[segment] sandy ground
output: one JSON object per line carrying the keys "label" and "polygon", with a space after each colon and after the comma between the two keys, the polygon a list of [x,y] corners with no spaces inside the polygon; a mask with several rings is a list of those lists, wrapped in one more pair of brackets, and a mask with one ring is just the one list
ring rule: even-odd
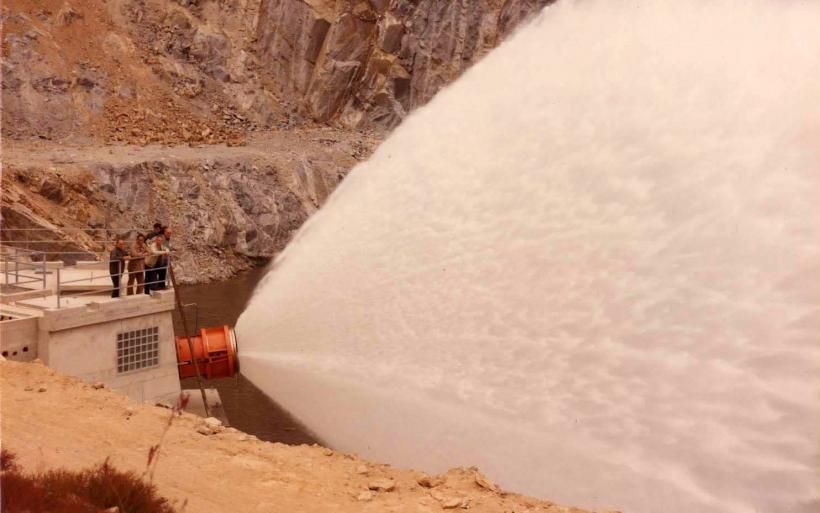
{"label": "sandy ground", "polygon": [[[201,513],[248,512],[433,512],[445,509],[469,509],[480,512],[563,512],[584,513],[580,510],[499,491],[475,469],[454,469],[441,476],[426,476],[422,473],[364,461],[354,455],[342,454],[317,446],[289,446],[261,441],[230,428],[216,434],[204,435],[196,431],[202,420],[188,413],[176,418],[164,441],[154,480],[161,494],[181,506],[187,501],[185,511]],[[3,447],[16,453],[25,470],[42,470],[57,467],[78,468],[90,466],[109,458],[116,467],[141,473],[145,470],[149,447],[158,442],[171,411],[162,407],[136,404],[116,392],[105,389],[96,389],[73,378],[60,375],[40,364],[1,361],[0,368]],[[390,491],[368,489],[387,485],[395,485]]]}

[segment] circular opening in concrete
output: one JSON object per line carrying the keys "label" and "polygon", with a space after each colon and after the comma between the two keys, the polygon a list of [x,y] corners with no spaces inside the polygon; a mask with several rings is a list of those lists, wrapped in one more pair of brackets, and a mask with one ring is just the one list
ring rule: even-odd
{"label": "circular opening in concrete", "polygon": [[2,351],[2,353],[1,353],[3,357],[8,357],[8,351]]}
{"label": "circular opening in concrete", "polygon": [[22,349],[22,351],[25,352],[23,353],[28,352],[29,348],[28,350],[28,346],[24,346]]}

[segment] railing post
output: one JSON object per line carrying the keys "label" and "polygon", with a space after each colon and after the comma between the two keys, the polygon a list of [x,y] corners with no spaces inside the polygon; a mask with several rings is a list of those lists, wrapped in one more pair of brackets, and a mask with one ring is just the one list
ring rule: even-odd
{"label": "railing post", "polygon": [[196,303],[189,303],[181,305],[184,308],[193,307],[195,314],[195,329],[192,335],[190,336],[195,336],[199,331],[199,325],[198,304]]}
{"label": "railing post", "polygon": [[[4,258],[4,264],[5,280],[4,284],[9,285],[9,269],[11,261],[6,254]],[[16,260],[16,247],[15,249],[15,257],[12,258]]]}
{"label": "railing post", "polygon": [[15,283],[19,283],[19,267],[18,262],[19,256],[18,252],[15,247],[15,251],[14,264],[15,268],[14,272],[15,276]]}
{"label": "railing post", "polygon": [[183,325],[183,329],[187,342],[188,347],[196,374],[198,384],[201,394],[206,416],[211,417],[210,412],[199,367],[199,362],[196,354],[194,350],[192,341],[189,333],[187,320],[181,298],[176,289],[176,280],[169,259],[168,262],[167,275],[173,288],[173,293],[175,298],[177,309],[180,315]]}
{"label": "railing post", "polygon": [[47,267],[46,254],[44,251],[42,254],[42,262],[43,290],[47,290]]}
{"label": "railing post", "polygon": [[57,281],[56,288],[57,304],[57,308],[60,309],[61,307],[61,269],[57,267]]}

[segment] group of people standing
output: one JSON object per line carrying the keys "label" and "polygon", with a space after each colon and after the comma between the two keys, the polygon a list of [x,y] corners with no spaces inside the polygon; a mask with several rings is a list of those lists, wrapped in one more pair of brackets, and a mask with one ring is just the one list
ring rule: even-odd
{"label": "group of people standing", "polygon": [[109,269],[113,286],[111,297],[116,298],[120,297],[121,278],[126,272],[128,277],[126,287],[127,295],[140,294],[149,294],[153,290],[161,290],[165,289],[171,249],[171,229],[158,222],[154,224],[152,232],[146,235],[138,234],[131,247],[127,249],[125,239],[117,239],[114,249],[110,252]]}

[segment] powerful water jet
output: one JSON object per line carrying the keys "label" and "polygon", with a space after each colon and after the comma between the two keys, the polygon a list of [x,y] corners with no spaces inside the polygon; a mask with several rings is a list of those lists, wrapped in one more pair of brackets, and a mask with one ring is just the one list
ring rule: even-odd
{"label": "powerful water jet", "polygon": [[814,512],[819,505],[817,376],[820,369],[820,59],[820,5],[811,2],[750,0],[590,2],[557,2],[400,126],[368,162],[357,167],[272,266],[237,326],[243,373],[336,448],[434,472],[453,465],[477,465],[507,488],[581,506],[617,508],[632,512]]}

